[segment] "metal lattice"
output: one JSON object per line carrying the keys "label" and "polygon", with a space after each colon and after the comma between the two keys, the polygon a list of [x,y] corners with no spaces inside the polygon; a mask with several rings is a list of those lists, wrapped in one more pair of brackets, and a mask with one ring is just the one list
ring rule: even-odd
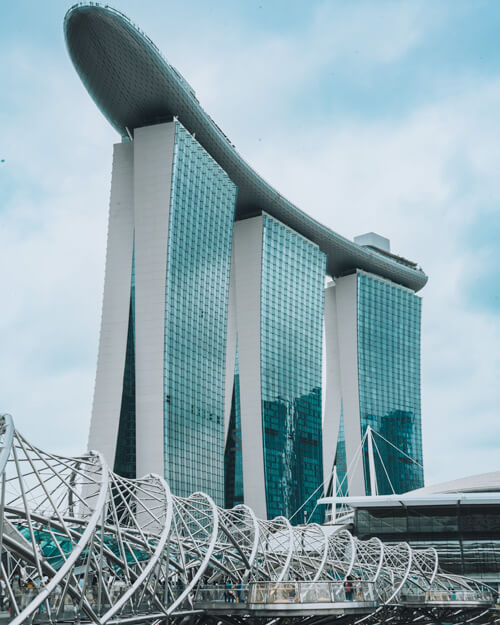
{"label": "metal lattice", "polygon": [[9,415],[0,416],[0,468],[2,479],[0,518],[1,574],[5,582],[0,621],[18,625],[25,623],[157,623],[164,620],[217,620],[275,622],[281,618],[322,622],[328,609],[328,619],[347,618],[351,623],[396,621],[409,615],[420,622],[430,622],[445,610],[449,622],[485,621],[494,598],[488,588],[470,580],[438,572],[438,558],[435,549],[413,550],[408,544],[384,545],[376,538],[361,542],[344,529],[333,531],[331,527],[314,524],[293,527],[287,519],[261,520],[244,504],[227,511],[218,507],[208,495],[197,492],[187,498],[174,497],[164,479],[156,474],[133,480],[115,475],[96,451],[72,459],[36,449],[16,430]]}

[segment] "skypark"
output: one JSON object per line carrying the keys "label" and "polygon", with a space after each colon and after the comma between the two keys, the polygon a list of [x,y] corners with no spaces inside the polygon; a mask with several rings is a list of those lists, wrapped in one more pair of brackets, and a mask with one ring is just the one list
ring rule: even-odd
{"label": "skypark", "polygon": [[178,119],[225,171],[238,188],[236,219],[244,219],[265,211],[318,245],[328,255],[327,270],[331,276],[340,276],[357,268],[377,274],[418,292],[426,283],[428,277],[416,264],[391,254],[358,245],[327,228],[310,217],[286,199],[249,166],[220,128],[202,108],[192,88],[182,76],[163,56],[156,45],[126,16],[113,8],[93,2],[75,4],[66,14],[64,26],[67,47],[72,61],[85,87],[109,122],[122,137],[133,137],[134,129]]}

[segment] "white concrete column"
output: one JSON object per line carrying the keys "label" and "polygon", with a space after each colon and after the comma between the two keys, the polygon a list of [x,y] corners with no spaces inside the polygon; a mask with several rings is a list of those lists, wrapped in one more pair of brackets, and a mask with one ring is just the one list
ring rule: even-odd
{"label": "white concrete column", "polygon": [[328,488],[332,475],[338,440],[342,402],[340,371],[340,361],[338,341],[338,326],[335,282],[331,281],[326,285],[325,292],[324,317],[325,345],[324,343],[326,368],[325,385],[325,401],[323,413],[323,430],[322,434],[323,450],[323,478],[325,483],[324,488]]}
{"label": "white concrete column", "polygon": [[122,396],[129,316],[134,227],[133,192],[133,147],[131,143],[119,143],[114,146],[110,203],[103,301],[97,368],[90,430],[88,446],[90,450],[97,450],[101,451],[110,467],[114,466]]}
{"label": "white concrete column", "polygon": [[[357,328],[358,321],[357,310],[357,278],[356,273],[348,276],[336,279],[337,330],[339,354],[341,389],[343,404],[344,425],[349,493],[352,496],[365,494],[365,488],[362,456],[359,452],[361,437],[358,369],[358,351]],[[358,459],[355,465],[356,454]]]}
{"label": "white concrete column", "polygon": [[245,504],[251,506],[259,518],[267,518],[267,514],[262,423],[260,334],[262,243],[263,217],[260,216],[235,223],[233,245],[234,249],[235,283],[239,361],[243,479]]}
{"label": "white concrete column", "polygon": [[134,198],[135,220],[135,290],[136,374],[136,460],[138,477],[150,472],[165,475],[164,443],[164,363],[166,272],[171,185],[175,130],[175,122],[136,129],[134,133]]}

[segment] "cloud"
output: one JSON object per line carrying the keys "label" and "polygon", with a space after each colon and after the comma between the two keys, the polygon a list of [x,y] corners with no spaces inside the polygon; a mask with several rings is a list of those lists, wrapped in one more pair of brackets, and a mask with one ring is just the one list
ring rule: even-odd
{"label": "cloud", "polygon": [[[424,299],[422,336],[424,452],[427,480],[431,482],[498,468],[498,445],[493,434],[498,430],[500,331],[497,280],[498,182],[500,77],[496,74],[434,70],[430,35],[439,35],[452,6],[415,2],[307,3],[303,21],[289,27],[266,27],[245,21],[237,11],[200,4],[165,11],[162,3],[117,3],[148,32],[197,90],[200,100],[251,163],[274,186],[305,211],[349,238],[370,229],[390,237],[395,251],[418,261],[431,278],[422,293]],[[4,87],[0,109],[1,155],[7,161],[0,169],[0,229],[2,309],[0,324],[3,357],[0,363],[2,410],[10,410],[21,429],[39,445],[69,453],[82,452],[86,444],[94,380],[101,306],[112,142],[119,140],[81,86],[62,47],[20,37],[18,45],[3,50],[0,78]],[[422,62],[431,76],[428,91],[419,83],[419,93],[411,91],[413,76],[422,76]],[[373,104],[382,92],[388,96],[379,109]],[[341,95],[357,89],[346,104]],[[187,19],[198,10],[204,19]],[[364,109],[352,114],[363,98]],[[389,73],[392,81],[378,85]]]}
{"label": "cloud", "polygon": [[19,428],[38,445],[67,453],[79,453],[85,449],[92,397],[99,326],[99,314],[102,291],[111,149],[112,135],[103,124],[101,134],[90,134],[87,128],[99,126],[98,115],[87,102],[66,61],[28,43],[9,50],[0,74],[8,99],[0,111],[4,165],[0,172],[0,217],[2,226],[0,230],[2,307],[0,322],[3,356],[0,362],[2,410],[12,413]]}
{"label": "cloud", "polygon": [[224,120],[224,126],[238,146],[251,134],[261,137],[266,136],[275,119],[302,111],[302,120],[322,102],[339,99],[338,80],[363,86],[375,82],[377,73],[401,60],[418,46],[431,24],[439,21],[441,12],[434,9],[422,10],[422,2],[353,2],[311,2],[303,12],[302,20],[295,29],[266,28],[264,23],[257,25],[238,19],[238,12],[229,12],[226,20],[221,21],[219,13],[203,14],[201,18],[189,21],[189,38],[183,30],[165,32],[159,29],[157,41],[161,49],[168,50],[168,59],[179,68],[196,90],[203,105],[216,119]]}

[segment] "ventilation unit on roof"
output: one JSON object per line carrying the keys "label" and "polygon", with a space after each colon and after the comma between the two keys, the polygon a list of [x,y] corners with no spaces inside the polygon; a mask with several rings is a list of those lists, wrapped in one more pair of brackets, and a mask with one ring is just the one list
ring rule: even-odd
{"label": "ventilation unit on roof", "polygon": [[390,253],[390,240],[387,238],[372,232],[364,234],[354,237],[354,242],[360,246],[364,246],[374,247],[379,249],[385,252]]}

